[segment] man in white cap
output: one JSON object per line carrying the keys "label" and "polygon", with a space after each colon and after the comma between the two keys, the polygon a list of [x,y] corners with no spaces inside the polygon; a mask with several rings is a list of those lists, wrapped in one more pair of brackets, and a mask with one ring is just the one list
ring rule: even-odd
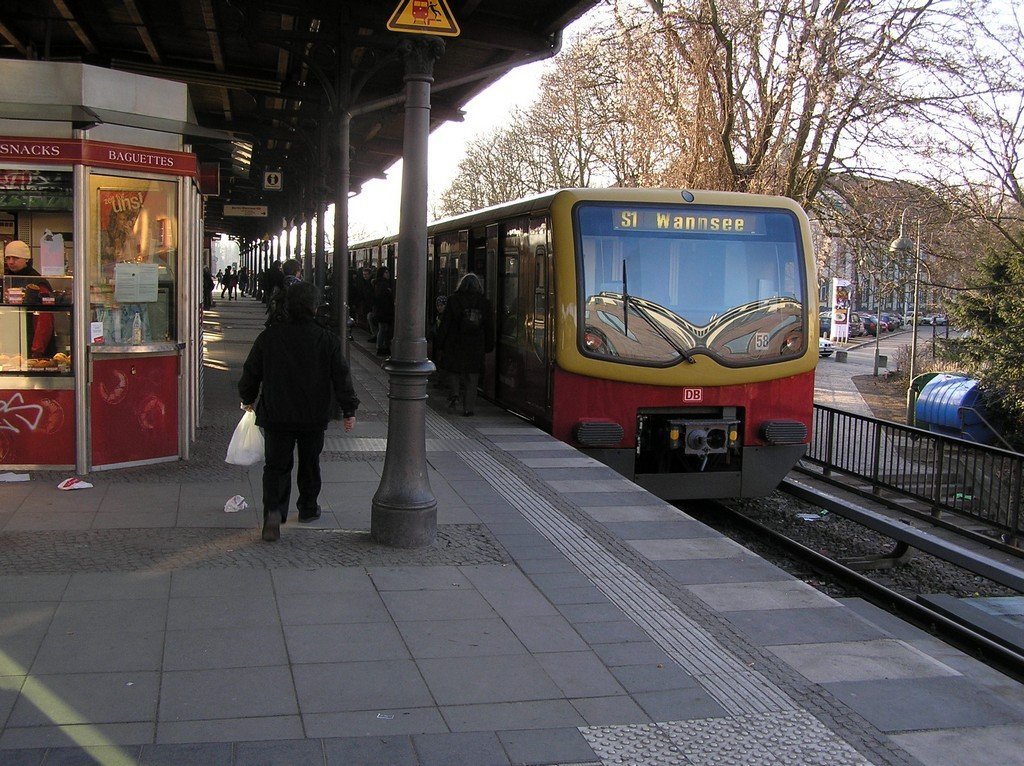
{"label": "man in white cap", "polygon": [[20,240],[15,240],[8,243],[4,249],[5,274],[17,276],[40,276],[37,272],[28,265],[31,258],[31,252],[28,244]]}
{"label": "man in white cap", "polygon": [[[56,350],[54,335],[54,318],[51,312],[34,312],[27,315],[27,342],[32,358],[52,357]],[[26,242],[19,240],[13,240],[4,247],[4,275],[12,277],[30,278],[40,276],[39,272],[31,267],[31,250]],[[27,297],[30,284],[41,294],[49,294],[51,290],[50,285],[44,280],[33,281],[19,279],[17,284],[11,286],[25,288]]]}

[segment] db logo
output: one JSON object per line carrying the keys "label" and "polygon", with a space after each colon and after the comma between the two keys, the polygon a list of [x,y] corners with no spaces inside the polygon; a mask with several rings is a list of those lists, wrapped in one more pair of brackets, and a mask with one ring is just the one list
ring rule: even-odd
{"label": "db logo", "polygon": [[683,402],[698,402],[702,401],[703,395],[703,390],[700,388],[683,388]]}

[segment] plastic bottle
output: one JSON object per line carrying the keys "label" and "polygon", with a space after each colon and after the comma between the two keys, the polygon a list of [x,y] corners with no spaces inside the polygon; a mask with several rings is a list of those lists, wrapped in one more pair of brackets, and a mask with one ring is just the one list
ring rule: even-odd
{"label": "plastic bottle", "polygon": [[142,324],[140,314],[139,312],[135,312],[132,324],[132,344],[137,345],[142,343]]}

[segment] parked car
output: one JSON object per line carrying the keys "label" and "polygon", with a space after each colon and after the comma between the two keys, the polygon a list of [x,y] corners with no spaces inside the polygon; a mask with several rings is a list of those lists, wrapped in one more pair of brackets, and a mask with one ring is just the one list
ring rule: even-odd
{"label": "parked car", "polygon": [[[877,335],[878,333],[880,323],[875,315],[866,313],[862,313],[861,316],[865,330],[865,334],[870,335]],[[881,325],[882,332],[886,331],[887,327],[883,321]]]}
{"label": "parked car", "polygon": [[886,312],[884,312],[880,315],[886,326],[887,331],[894,331],[900,327],[902,323],[902,318],[898,315]]}
{"label": "parked car", "polygon": [[948,325],[948,317],[944,314],[936,314],[932,319],[932,324],[942,326]]}
{"label": "parked car", "polygon": [[831,326],[831,311],[822,311],[819,315],[819,336],[830,334]]}
{"label": "parked car", "polygon": [[832,355],[834,351],[834,344],[829,340],[823,337],[819,337],[819,357],[822,358],[828,357]]}

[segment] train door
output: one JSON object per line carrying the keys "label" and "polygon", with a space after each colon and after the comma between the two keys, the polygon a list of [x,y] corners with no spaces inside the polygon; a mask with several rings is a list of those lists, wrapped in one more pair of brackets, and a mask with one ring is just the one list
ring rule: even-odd
{"label": "train door", "polygon": [[[500,332],[499,309],[500,304],[498,292],[499,281],[498,276],[499,225],[493,224],[486,227],[484,243],[484,290],[492,311],[492,324],[496,335]],[[496,353],[485,355],[485,369],[481,383],[484,394],[487,398],[497,399],[496,384]]]}
{"label": "train door", "polygon": [[496,307],[497,319],[496,323],[497,339],[495,351],[495,388],[496,398],[502,405],[515,410],[521,410],[520,403],[523,384],[521,355],[519,346],[520,326],[519,284],[520,268],[520,249],[521,231],[511,223],[505,223],[500,226],[497,255],[498,297]]}
{"label": "train door", "polygon": [[521,280],[526,309],[525,326],[528,346],[524,354],[526,386],[525,391],[527,405],[538,421],[545,425],[550,424],[550,368],[549,364],[550,328],[548,317],[550,273],[548,268],[549,258],[548,228],[545,218],[532,218],[529,225],[528,246],[524,260],[526,268]]}
{"label": "train door", "polygon": [[506,223],[500,245],[498,299],[498,339],[495,356],[496,376],[496,397],[504,406],[542,423],[548,423],[548,325],[547,314],[549,281],[547,263],[546,224],[540,219],[520,219]]}

